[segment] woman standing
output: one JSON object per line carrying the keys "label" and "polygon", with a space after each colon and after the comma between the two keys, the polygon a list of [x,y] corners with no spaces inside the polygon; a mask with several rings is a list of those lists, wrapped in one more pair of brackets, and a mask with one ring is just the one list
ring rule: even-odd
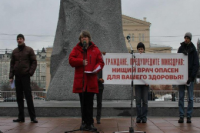
{"label": "woman standing", "polygon": [[93,103],[94,93],[98,93],[98,89],[97,74],[101,69],[103,69],[104,64],[101,53],[97,46],[91,41],[91,37],[89,32],[87,31],[82,31],[80,34],[79,40],[80,42],[74,47],[69,56],[69,64],[73,67],[75,67],[75,72],[73,88],[73,93],[78,93],[79,95],[81,106],[82,118],[82,122],[81,129],[92,130],[90,131],[95,131],[98,130],[94,127],[93,122],[94,124],[93,115]]}

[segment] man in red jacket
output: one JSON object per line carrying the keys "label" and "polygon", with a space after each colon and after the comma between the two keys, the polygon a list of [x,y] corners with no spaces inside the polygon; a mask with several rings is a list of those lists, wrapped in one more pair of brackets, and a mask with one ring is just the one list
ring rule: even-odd
{"label": "man in red jacket", "polygon": [[81,103],[82,121],[81,130],[89,130],[94,131],[98,130],[94,127],[93,122],[94,124],[93,115],[93,103],[94,93],[98,93],[98,89],[97,74],[104,66],[104,64],[101,53],[97,46],[91,41],[91,37],[89,32],[83,30],[80,34],[79,40],[80,42],[74,47],[69,56],[69,62],[72,67],[75,67],[75,72],[73,88],[73,93],[79,93],[80,103]]}

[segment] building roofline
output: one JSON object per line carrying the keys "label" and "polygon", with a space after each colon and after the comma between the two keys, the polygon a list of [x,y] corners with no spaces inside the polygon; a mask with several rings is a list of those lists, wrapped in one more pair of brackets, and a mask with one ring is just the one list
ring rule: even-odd
{"label": "building roofline", "polygon": [[139,19],[135,18],[125,15],[122,14],[122,19],[124,17],[130,20],[134,20],[133,19],[137,22],[147,25],[149,25],[150,27],[151,23],[150,22]]}

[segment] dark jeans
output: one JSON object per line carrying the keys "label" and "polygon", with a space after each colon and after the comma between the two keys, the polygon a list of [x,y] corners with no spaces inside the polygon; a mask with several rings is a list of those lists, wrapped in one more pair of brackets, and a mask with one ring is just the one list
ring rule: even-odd
{"label": "dark jeans", "polygon": [[188,96],[188,102],[187,113],[187,117],[191,117],[192,116],[193,108],[193,96],[194,82],[192,82],[191,81],[190,86],[183,85],[179,85],[179,115],[180,117],[184,117],[184,102],[185,92],[185,88],[187,88]]}
{"label": "dark jeans", "polygon": [[102,102],[103,89],[99,89],[99,93],[96,94],[97,98],[97,114],[96,119],[99,119],[100,121],[101,116]]}
{"label": "dark jeans", "polygon": [[16,91],[18,107],[19,112],[18,117],[19,119],[23,119],[25,118],[24,113],[24,94],[25,96],[25,97],[27,104],[29,115],[31,119],[31,120],[36,118],[34,106],[33,101],[32,93],[30,85],[30,76],[26,75],[28,76],[21,77],[17,77],[16,75],[15,80]]}
{"label": "dark jeans", "polygon": [[148,107],[148,96],[149,86],[143,85],[135,85],[136,102],[137,118],[138,119],[144,120],[147,119]]}
{"label": "dark jeans", "polygon": [[80,102],[81,106],[82,117],[82,121],[88,125],[90,125],[94,123],[93,116],[93,103],[94,93],[86,92],[82,93],[79,93]]}

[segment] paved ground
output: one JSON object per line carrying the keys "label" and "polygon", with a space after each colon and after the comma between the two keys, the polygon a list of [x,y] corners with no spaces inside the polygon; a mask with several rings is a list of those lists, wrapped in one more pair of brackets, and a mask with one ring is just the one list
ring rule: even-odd
{"label": "paved ground", "polygon": [[[11,117],[0,117],[0,130],[5,133],[64,133],[64,132],[69,130],[78,129],[80,126],[80,118],[60,117],[56,117],[52,118],[48,117],[38,117],[39,123],[35,124],[31,123],[30,122],[29,118],[27,116],[25,123],[14,123],[11,121],[15,118]],[[181,124],[177,123],[178,118],[176,117],[149,117],[147,123],[145,124],[142,123],[138,124],[134,124],[134,128],[135,130],[146,131],[146,133],[200,133],[200,117],[196,117],[192,118],[192,123],[190,124],[185,123]],[[111,133],[115,131],[125,131],[129,130],[130,124],[131,123],[130,118],[126,117],[119,117],[111,118],[105,117],[101,120],[101,124],[96,124],[95,120],[95,125],[100,133]]]}

